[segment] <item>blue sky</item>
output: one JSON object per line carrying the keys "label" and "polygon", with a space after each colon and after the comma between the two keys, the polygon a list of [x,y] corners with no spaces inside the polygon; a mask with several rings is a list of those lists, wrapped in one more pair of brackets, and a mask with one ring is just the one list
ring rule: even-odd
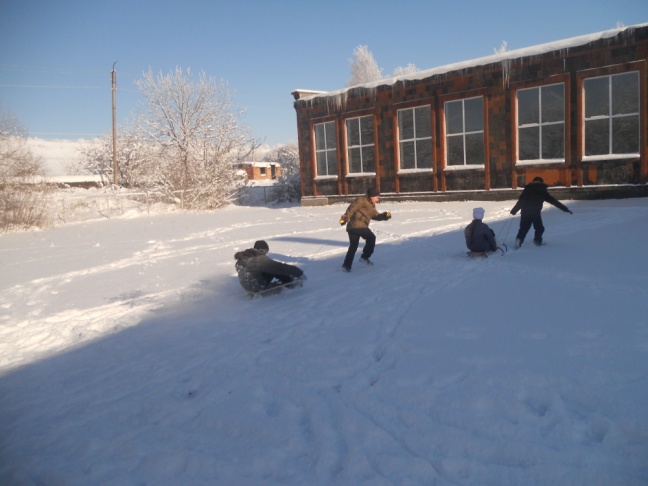
{"label": "blue sky", "polygon": [[511,50],[610,29],[620,22],[627,26],[648,22],[648,3],[644,0],[545,0],[541,2],[507,1],[438,1],[428,0],[374,1],[334,0],[308,1],[276,0],[252,1],[188,0],[184,1],[150,0],[0,0],[0,106],[16,115],[28,129],[30,136],[48,139],[87,139],[112,131],[111,69],[114,61],[118,77],[117,118],[120,125],[131,117],[140,98],[133,82],[145,71],[168,73],[178,67],[225,81],[233,91],[233,101],[245,111],[244,120],[257,140],[271,145],[296,141],[296,119],[290,92],[297,88],[330,91],[344,88],[350,76],[348,61],[357,45],[367,45],[385,74],[413,62],[420,70],[491,55],[505,40]]}

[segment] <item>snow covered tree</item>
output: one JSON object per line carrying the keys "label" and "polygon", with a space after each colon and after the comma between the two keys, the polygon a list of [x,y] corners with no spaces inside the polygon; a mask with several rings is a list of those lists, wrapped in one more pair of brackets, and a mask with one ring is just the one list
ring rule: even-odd
{"label": "snow covered tree", "polygon": [[354,49],[353,56],[348,61],[351,71],[351,77],[347,83],[347,86],[353,86],[380,80],[382,77],[382,70],[378,65],[373,56],[366,45],[359,45]]}
{"label": "snow covered tree", "polygon": [[[135,132],[131,130],[123,132],[118,131],[117,142],[118,182],[120,186],[132,188],[152,189],[157,186],[156,166],[153,148],[145,144]],[[102,137],[82,147],[78,159],[67,168],[68,172],[75,174],[85,171],[96,174],[103,174],[107,180],[113,181],[113,146],[112,133],[108,133]]]}
{"label": "snow covered tree", "polygon": [[238,184],[234,162],[242,159],[255,148],[256,144],[241,121],[242,111],[234,106],[229,88],[222,81],[218,83],[201,72],[195,81],[189,69],[176,68],[172,73],[154,76],[150,68],[136,84],[147,101],[136,122],[138,136],[145,145],[153,149],[155,172],[153,176],[168,195],[186,209],[212,209],[230,202],[235,195]]}
{"label": "snow covered tree", "polygon": [[281,166],[281,174],[276,184],[274,193],[280,202],[291,202],[300,200],[301,196],[301,188],[298,145],[294,143],[284,144],[273,149],[264,157],[264,161],[276,163]]}
{"label": "snow covered tree", "polygon": [[507,41],[503,41],[500,47],[496,49],[494,49],[494,54],[501,54],[507,52],[508,52],[508,45]]}
{"label": "snow covered tree", "polygon": [[34,154],[27,145],[27,131],[19,120],[12,114],[0,108],[0,228],[4,231],[17,227],[25,228],[33,226],[43,226],[47,223],[46,204],[46,197],[49,191],[48,186],[44,183],[45,169],[42,159]]}
{"label": "snow covered tree", "polygon": [[397,67],[392,74],[393,77],[406,75],[411,74],[413,74],[419,71],[417,67],[413,64],[411,63],[404,67]]}

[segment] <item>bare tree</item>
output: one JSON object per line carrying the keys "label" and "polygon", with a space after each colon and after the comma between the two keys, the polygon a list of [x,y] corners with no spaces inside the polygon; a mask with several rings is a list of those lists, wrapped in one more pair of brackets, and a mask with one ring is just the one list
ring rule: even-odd
{"label": "bare tree", "polygon": [[347,83],[348,87],[380,80],[382,77],[382,70],[378,65],[373,56],[366,45],[359,45],[354,49],[353,56],[348,61],[351,71],[351,77]]}
{"label": "bare tree", "polygon": [[189,69],[184,73],[180,67],[173,72],[154,76],[150,68],[136,84],[147,102],[136,122],[137,132],[142,142],[153,149],[155,177],[164,189],[186,208],[201,209],[210,209],[221,206],[232,200],[237,188],[235,162],[243,158],[255,148],[256,144],[241,121],[242,111],[235,107],[230,91],[224,82],[218,83],[201,72],[195,82]]}
{"label": "bare tree", "polygon": [[0,218],[0,228],[4,231],[14,228],[25,228],[33,226],[43,226],[47,223],[46,204],[45,197],[49,189],[44,182],[45,171],[42,159],[32,153],[27,144],[27,131],[18,119],[12,114],[0,108]]}

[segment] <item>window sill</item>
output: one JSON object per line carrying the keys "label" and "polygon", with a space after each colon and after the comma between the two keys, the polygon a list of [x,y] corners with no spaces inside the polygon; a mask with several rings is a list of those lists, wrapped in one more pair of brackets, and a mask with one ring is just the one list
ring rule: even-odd
{"label": "window sill", "polygon": [[540,165],[565,164],[565,159],[547,159],[543,160],[537,159],[539,160],[530,160],[516,161],[515,164],[516,167],[523,166],[536,166]]}
{"label": "window sill", "polygon": [[335,180],[339,179],[337,175],[327,175],[325,176],[315,176],[314,179],[316,181]]}
{"label": "window sill", "polygon": [[400,175],[418,174],[425,173],[433,173],[433,169],[429,168],[424,168],[426,169],[402,169],[398,170],[397,174]]}
{"label": "window sill", "polygon": [[614,160],[618,160],[639,159],[641,154],[637,153],[635,154],[610,154],[606,155],[586,156],[582,156],[581,162],[600,162]]}
{"label": "window sill", "polygon": [[465,170],[483,170],[485,169],[484,165],[471,164],[473,165],[451,166],[447,166],[443,168],[444,172],[460,171]]}
{"label": "window sill", "polygon": [[372,177],[376,177],[376,173],[350,173],[346,175],[346,178],[353,178]]}

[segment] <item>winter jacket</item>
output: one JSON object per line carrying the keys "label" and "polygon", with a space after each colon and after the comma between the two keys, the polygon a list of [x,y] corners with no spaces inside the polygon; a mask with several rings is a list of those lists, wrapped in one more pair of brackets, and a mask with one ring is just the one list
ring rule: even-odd
{"label": "winter jacket", "polygon": [[341,219],[347,222],[347,230],[363,228],[368,228],[371,220],[384,221],[388,219],[387,213],[380,213],[376,210],[375,206],[367,196],[360,196],[355,199],[353,203],[350,204]]}
{"label": "winter jacket", "polygon": [[551,204],[565,212],[570,212],[570,210],[563,204],[550,195],[547,190],[548,186],[540,181],[535,181],[526,185],[516,204],[511,210],[511,214],[515,215],[520,209],[523,213],[521,214],[532,215],[540,214],[544,202],[547,202]]}
{"label": "winter jacket", "polygon": [[484,223],[481,220],[475,219],[466,227],[464,232],[467,248],[472,251],[477,252],[495,251],[497,246],[493,231]]}
{"label": "winter jacket", "polygon": [[265,289],[274,278],[280,278],[281,276],[296,277],[302,277],[303,271],[296,266],[276,261],[268,257],[261,251],[252,248],[239,252],[237,252],[234,257],[236,261],[235,267],[238,273],[239,280],[244,289],[253,292]]}

